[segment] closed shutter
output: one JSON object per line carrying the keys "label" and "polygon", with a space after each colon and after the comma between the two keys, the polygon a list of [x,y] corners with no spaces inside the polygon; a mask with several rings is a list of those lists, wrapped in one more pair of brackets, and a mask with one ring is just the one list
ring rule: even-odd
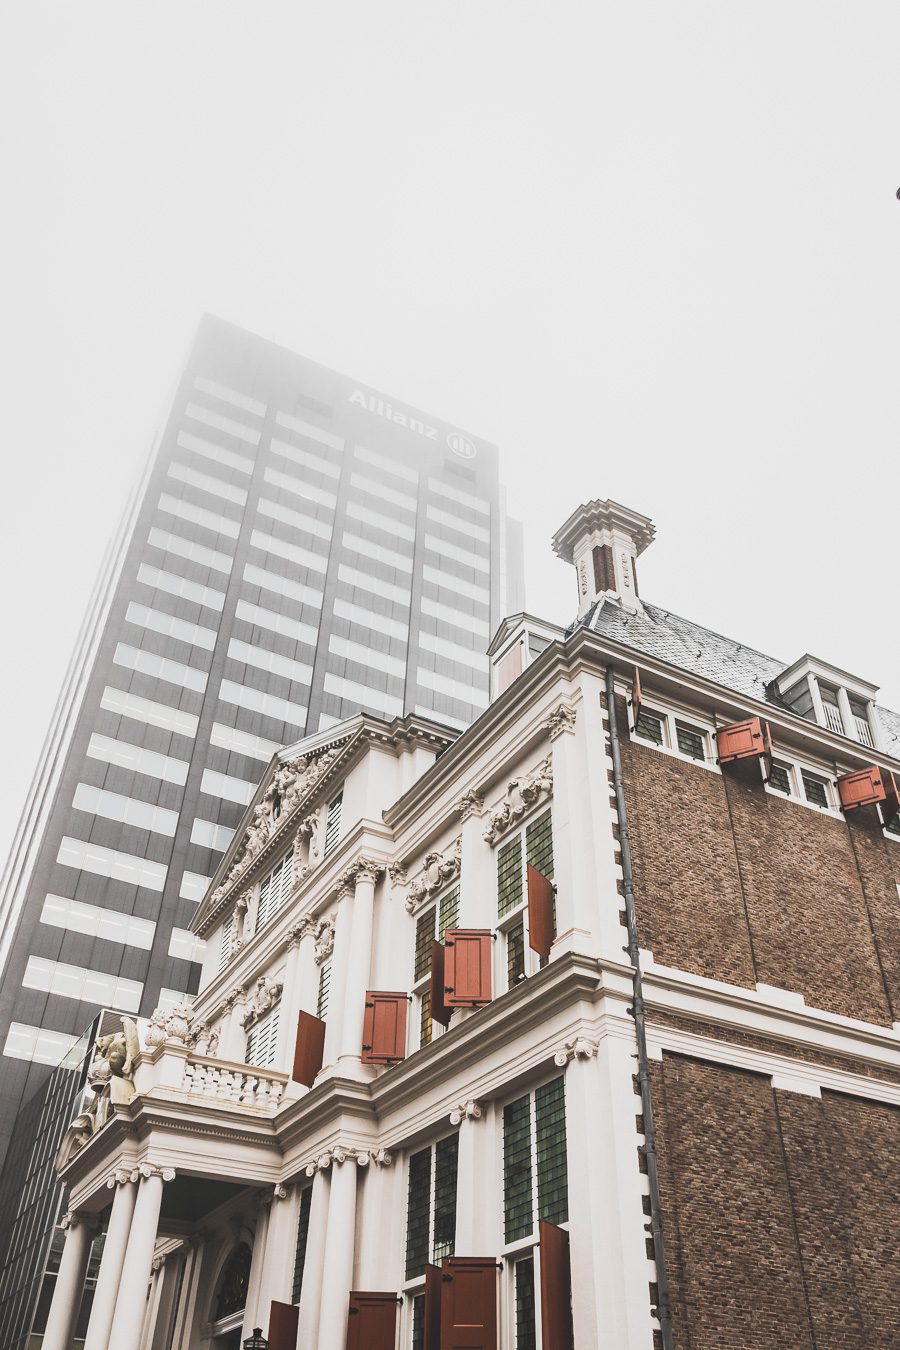
{"label": "closed shutter", "polygon": [[268,1335],[269,1350],[296,1350],[297,1342],[299,1307],[291,1304],[287,1304],[273,1300],[271,1304]]}
{"label": "closed shutter", "polygon": [[437,1266],[429,1264],[425,1266],[425,1283],[422,1350],[441,1350],[441,1294],[442,1290],[441,1271]]}
{"label": "closed shutter", "polygon": [[[845,811],[880,802],[886,802],[889,797],[896,798],[896,785],[891,774],[874,765],[865,769],[840,777],[837,782],[841,808]],[[888,816],[889,820],[895,812],[891,811]]]}
{"label": "closed shutter", "polygon": [[398,1298],[396,1293],[351,1292],[350,1297],[348,1323],[347,1350],[395,1350]]}
{"label": "closed shutter", "polygon": [[365,1063],[380,1064],[391,1064],[399,1062],[405,1057],[408,998],[406,993],[367,991],[365,999],[365,1009],[361,1060]]}
{"label": "closed shutter", "polygon": [[719,765],[740,760],[765,757],[769,751],[766,734],[759,718],[754,718],[717,729],[716,736]]}
{"label": "closed shutter", "polygon": [[244,1062],[249,1065],[264,1068],[273,1067],[275,1062],[280,1009],[280,1004],[253,1027],[247,1035],[245,1058]]}
{"label": "closed shutter", "polygon": [[448,1257],[441,1262],[441,1281],[440,1350],[497,1350],[497,1258]]}
{"label": "closed shutter", "polygon": [[444,1002],[447,1008],[483,1006],[491,1001],[492,934],[490,930],[457,929],[446,932],[444,947]]}
{"label": "closed shutter", "polygon": [[257,913],[256,930],[258,931],[277,913],[290,891],[292,882],[293,850],[292,848],[264,878],[261,884]]}
{"label": "closed shutter", "polygon": [[542,1350],[574,1350],[574,1339],[571,1300],[571,1281],[569,1235],[567,1231],[541,1219],[538,1226],[540,1250],[540,1292],[541,1304]]}
{"label": "closed shutter", "polygon": [[323,1060],[325,1033],[325,1021],[304,1011],[300,1011],[298,1020],[292,1076],[293,1080],[310,1088],[322,1066]]}
{"label": "closed shutter", "polygon": [[543,957],[549,957],[554,937],[554,890],[553,883],[529,862],[527,868],[528,926],[529,944],[533,950]]}

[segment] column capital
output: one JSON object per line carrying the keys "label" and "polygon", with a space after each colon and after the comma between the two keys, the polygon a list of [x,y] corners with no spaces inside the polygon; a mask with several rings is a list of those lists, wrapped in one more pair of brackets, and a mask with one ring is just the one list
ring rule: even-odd
{"label": "column capital", "polygon": [[334,948],[335,925],[334,918],[326,917],[317,921],[314,934],[315,942],[315,963],[320,966],[331,956]]}
{"label": "column capital", "polygon": [[175,1168],[155,1164],[145,1160],[137,1166],[130,1174],[130,1181],[144,1180],[159,1176],[163,1182],[169,1182],[175,1179],[176,1173]]}
{"label": "column capital", "polygon": [[317,1171],[324,1171],[333,1165],[338,1166],[346,1162],[355,1162],[361,1169],[373,1163],[378,1166],[389,1166],[393,1161],[393,1155],[382,1149],[375,1152],[365,1149],[337,1145],[316,1156],[305,1168],[306,1176],[313,1177]]}
{"label": "column capital", "polygon": [[382,861],[360,853],[357,858],[344,869],[339,875],[336,888],[338,896],[352,895],[358,885],[364,883],[373,884],[384,871],[386,864]]}
{"label": "column capital", "polygon": [[480,817],[484,810],[484,799],[482,794],[473,789],[468,789],[457,801],[455,807],[463,822],[471,817]]}
{"label": "column capital", "polygon": [[554,1055],[554,1062],[558,1067],[563,1067],[573,1059],[589,1060],[599,1051],[599,1042],[584,1036],[578,1036],[566,1042]]}
{"label": "column capital", "polygon": [[576,721],[576,709],[568,703],[562,701],[543,724],[545,730],[552,741],[564,733],[574,733]]}
{"label": "column capital", "polygon": [[66,1231],[82,1226],[88,1231],[92,1231],[98,1227],[98,1216],[83,1211],[69,1210],[61,1217],[60,1226]]}
{"label": "column capital", "polygon": [[481,1103],[474,1099],[468,1099],[452,1109],[449,1116],[450,1123],[455,1126],[460,1125],[463,1120],[477,1120],[483,1117],[483,1109]]}
{"label": "column capital", "polygon": [[315,937],[317,925],[317,922],[311,917],[307,917],[290,929],[287,935],[287,946],[289,950],[299,946],[305,937],[310,936]]}
{"label": "column capital", "polygon": [[107,1179],[106,1184],[107,1188],[112,1189],[129,1184],[133,1179],[132,1168],[117,1168]]}

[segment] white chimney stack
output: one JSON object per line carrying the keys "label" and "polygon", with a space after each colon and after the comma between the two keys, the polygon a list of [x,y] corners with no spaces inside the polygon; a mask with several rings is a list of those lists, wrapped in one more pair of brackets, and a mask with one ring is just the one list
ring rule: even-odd
{"label": "white chimney stack", "polygon": [[656,528],[649,518],[613,501],[600,499],[581,505],[553,536],[552,546],[559,557],[575,565],[578,589],[578,618],[582,617],[596,601],[605,596],[613,597],[626,609],[636,611],[641,609],[636,576],[636,559],[653,540]]}

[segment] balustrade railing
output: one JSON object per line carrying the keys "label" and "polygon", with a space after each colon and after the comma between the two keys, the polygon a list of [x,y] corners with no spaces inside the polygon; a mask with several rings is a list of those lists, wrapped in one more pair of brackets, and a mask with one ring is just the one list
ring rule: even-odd
{"label": "balustrade railing", "polygon": [[277,1107],[283,1095],[287,1079],[285,1074],[256,1066],[239,1065],[203,1056],[191,1055],[184,1064],[183,1087],[188,1093],[216,1101],[260,1107]]}

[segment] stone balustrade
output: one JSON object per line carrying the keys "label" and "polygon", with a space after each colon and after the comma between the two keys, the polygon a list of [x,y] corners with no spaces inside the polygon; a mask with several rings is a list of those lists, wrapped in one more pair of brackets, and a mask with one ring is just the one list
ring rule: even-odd
{"label": "stone balustrade", "polygon": [[190,1054],[184,1061],[182,1087],[187,1093],[218,1101],[257,1107],[277,1107],[283,1096],[288,1076],[270,1069],[233,1063],[198,1055]]}

